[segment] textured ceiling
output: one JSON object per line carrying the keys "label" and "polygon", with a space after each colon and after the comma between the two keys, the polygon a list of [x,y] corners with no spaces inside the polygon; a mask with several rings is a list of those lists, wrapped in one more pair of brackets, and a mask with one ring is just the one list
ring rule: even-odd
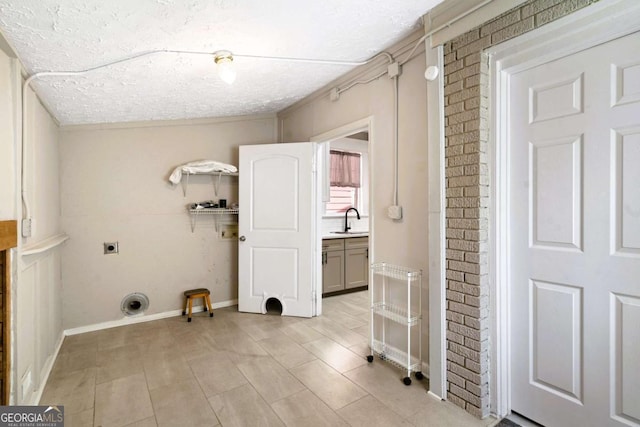
{"label": "textured ceiling", "polygon": [[[443,0],[58,0],[0,0],[0,29],[30,74],[46,71],[72,71],[85,69],[151,50],[215,51],[228,50],[240,54],[359,61],[365,60],[419,28],[421,16]],[[353,66],[305,64],[236,57],[237,80],[231,86],[219,81],[211,55],[160,53],[142,57],[78,76],[38,78],[32,85],[43,101],[62,125],[77,124],[215,117],[277,112],[350,70]]]}

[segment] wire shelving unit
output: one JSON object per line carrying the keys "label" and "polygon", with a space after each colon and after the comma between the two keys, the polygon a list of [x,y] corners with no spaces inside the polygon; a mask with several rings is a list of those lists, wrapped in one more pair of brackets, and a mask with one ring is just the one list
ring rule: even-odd
{"label": "wire shelving unit", "polygon": [[[422,311],[421,301],[422,271],[385,263],[375,263],[371,265],[370,286],[371,315],[370,328],[370,345],[371,353],[366,359],[372,363],[376,353],[380,358],[406,370],[407,374],[403,379],[405,385],[411,385],[411,372],[419,380],[423,379],[422,368],[422,333],[421,329]],[[397,347],[389,343],[389,339],[393,338],[387,320],[405,327],[407,344],[406,349]],[[412,329],[417,329],[417,354],[412,354]],[[406,286],[406,290],[401,292],[402,286]]]}

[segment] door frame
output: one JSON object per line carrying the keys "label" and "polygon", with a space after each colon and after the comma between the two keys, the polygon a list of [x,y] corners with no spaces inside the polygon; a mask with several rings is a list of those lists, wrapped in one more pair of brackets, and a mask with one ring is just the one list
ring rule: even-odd
{"label": "door frame", "polygon": [[510,322],[511,318],[509,300],[510,267],[509,238],[509,215],[510,209],[509,184],[509,84],[511,75],[575,53],[635,32],[640,30],[640,2],[633,0],[604,0],[514,39],[487,49],[491,86],[490,101],[490,133],[489,156],[491,179],[490,235],[489,240],[490,262],[490,284],[491,341],[496,344],[491,347],[491,413],[501,418],[511,413]]}
{"label": "door frame", "polygon": [[[428,291],[429,299],[428,307],[429,327],[428,337],[429,343],[428,369],[429,375],[429,395],[437,399],[447,400],[447,382],[446,295],[446,241],[445,212],[446,208],[445,169],[444,94],[444,72],[439,72],[436,79],[427,81],[427,96],[428,192],[428,233],[429,257]],[[444,50],[442,45],[431,47],[430,38],[425,42],[425,67],[436,66],[438,70],[444,70]]]}
{"label": "door frame", "polygon": [[[369,252],[369,259],[374,259],[374,235],[373,231],[374,227],[374,219],[373,200],[374,176],[372,169],[373,162],[374,126],[374,116],[369,116],[364,118],[311,137],[310,141],[322,144],[325,157],[320,163],[324,165],[329,159],[329,147],[327,143],[362,131],[367,131],[369,135],[368,146],[368,164],[369,190],[368,199],[369,207],[368,211],[369,225],[369,238],[368,242]],[[322,300],[322,286],[320,283],[320,294],[319,299]],[[328,180],[328,176],[322,179]]]}

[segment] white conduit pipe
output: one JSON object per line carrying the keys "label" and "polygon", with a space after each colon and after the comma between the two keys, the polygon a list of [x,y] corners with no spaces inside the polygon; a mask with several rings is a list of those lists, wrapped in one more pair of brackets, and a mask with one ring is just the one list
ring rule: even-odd
{"label": "white conduit pipe", "polygon": [[398,207],[399,203],[398,201],[399,199],[398,193],[399,185],[399,76],[393,76],[394,84],[394,159],[395,163],[394,170],[395,175],[394,178],[394,188],[393,205]]}
{"label": "white conduit pipe", "polygon": [[[383,75],[387,74],[388,70],[386,70],[366,80],[360,80],[352,82],[348,85],[343,88],[338,88],[336,93],[340,94],[359,84],[367,84],[383,76]],[[391,54],[385,51],[384,51],[368,59],[367,63],[371,62],[380,56],[386,56],[389,64],[392,64],[395,60]]]}
{"label": "white conduit pipe", "polygon": [[450,20],[436,28],[430,31],[423,36],[417,41],[412,50],[407,56],[404,61],[400,62],[400,65],[402,65],[409,61],[419,45],[432,35],[450,26],[461,19],[481,8],[494,0],[486,0],[482,2],[463,13]]}

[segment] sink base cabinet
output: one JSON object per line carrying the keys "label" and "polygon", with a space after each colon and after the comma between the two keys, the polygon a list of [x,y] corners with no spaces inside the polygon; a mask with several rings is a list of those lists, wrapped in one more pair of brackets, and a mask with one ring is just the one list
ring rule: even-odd
{"label": "sink base cabinet", "polygon": [[364,286],[368,286],[369,280],[368,240],[368,238],[352,238],[350,239],[345,239],[345,289],[359,288]]}
{"label": "sink base cabinet", "polygon": [[344,250],[339,251],[330,251],[322,253],[324,257],[323,264],[323,294],[340,291],[345,288],[345,257]]}
{"label": "sink base cabinet", "polygon": [[359,238],[331,239],[323,239],[322,267],[323,265],[323,295],[342,293],[349,291],[356,291],[366,289],[368,285],[369,270],[368,255],[368,237],[361,237]]}

